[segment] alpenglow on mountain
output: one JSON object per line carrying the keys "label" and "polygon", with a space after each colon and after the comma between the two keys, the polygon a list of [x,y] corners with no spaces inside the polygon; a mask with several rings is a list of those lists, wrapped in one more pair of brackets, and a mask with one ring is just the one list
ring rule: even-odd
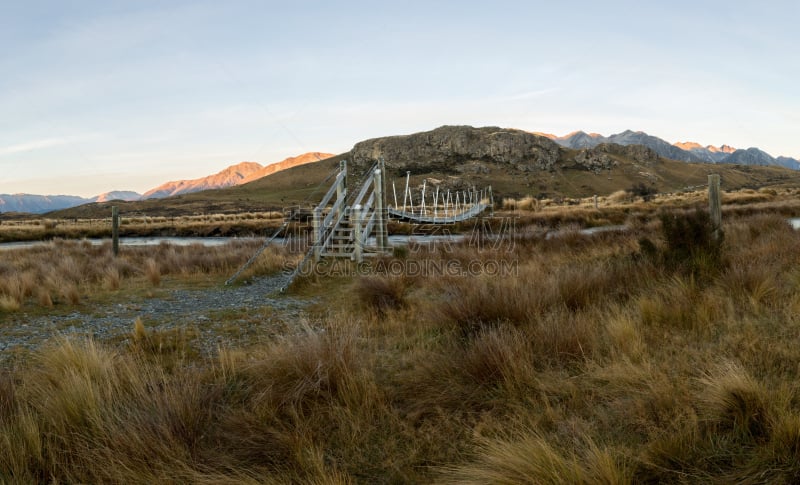
{"label": "alpenglow on mountain", "polygon": [[213,175],[191,180],[170,181],[142,194],[142,199],[167,197],[212,189],[217,189],[246,183],[285,169],[321,160],[333,156],[332,154],[316,152],[311,152],[265,166],[254,162],[243,162],[229,167]]}
{"label": "alpenglow on mountain", "polygon": [[800,170],[800,161],[793,158],[781,156],[776,158],[757,148],[736,149],[728,145],[717,147],[709,145],[705,146],[692,142],[682,142],[671,144],[664,140],[641,131],[628,130],[606,137],[596,133],[586,133],[582,131],[577,131],[564,136],[558,136],[540,133],[565,147],[575,149],[592,148],[604,143],[610,143],[622,145],[643,145],[654,150],[658,155],[675,160],[698,163],[721,163],[745,165],[770,166],[780,166],[793,169]]}
{"label": "alpenglow on mountain", "polygon": [[133,201],[150,198],[160,198],[200,191],[223,188],[246,183],[285,169],[331,157],[332,153],[310,152],[264,166],[254,162],[243,162],[229,167],[215,174],[197,179],[169,182],[148,191],[143,195],[130,191],[112,191],[90,198],[67,195],[1,194],[0,195],[0,212],[16,212],[40,214],[95,202],[108,202],[114,200]]}

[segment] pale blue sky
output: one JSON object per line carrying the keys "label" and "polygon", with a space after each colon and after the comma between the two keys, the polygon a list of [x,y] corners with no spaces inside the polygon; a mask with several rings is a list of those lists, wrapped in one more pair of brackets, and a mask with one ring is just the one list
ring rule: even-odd
{"label": "pale blue sky", "polygon": [[338,2],[286,1],[0,1],[0,193],[70,194],[88,196],[112,190],[144,191],[168,180],[205,176],[239,161],[273,162],[308,151],[344,152],[366,138],[428,130],[444,124],[492,125],[563,134],[580,129],[609,135],[627,129],[642,130],[667,140],[742,147],[758,146],[775,156],[800,157],[800,44],[797,37],[800,2],[647,1],[563,2],[470,1]]}

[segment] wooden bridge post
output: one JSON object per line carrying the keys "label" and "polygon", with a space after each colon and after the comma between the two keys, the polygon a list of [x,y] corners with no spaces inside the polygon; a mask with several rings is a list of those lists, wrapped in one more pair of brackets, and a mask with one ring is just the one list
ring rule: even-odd
{"label": "wooden bridge post", "polygon": [[[347,197],[347,160],[341,160],[340,165],[340,171],[345,174],[341,179],[340,183],[337,186],[337,203],[341,201]],[[342,212],[344,209],[344,202],[338,204],[339,208],[336,215],[338,220],[342,217]]]}
{"label": "wooden bridge post", "polygon": [[437,185],[436,187],[434,199],[434,219],[437,217],[438,213],[438,204],[439,198],[438,199],[439,190],[439,186]]}
{"label": "wooden bridge post", "polygon": [[316,207],[313,212],[313,218],[312,222],[313,226],[313,255],[315,263],[319,262],[321,253],[322,237],[321,218],[321,209],[318,207]]}
{"label": "wooden bridge post", "polygon": [[383,190],[383,167],[376,169],[374,179],[373,179],[375,195],[375,213],[377,230],[376,233],[376,241],[381,251],[388,249],[388,233],[386,223],[386,217],[384,211],[384,198],[385,198]]}
{"label": "wooden bridge post", "polygon": [[[407,197],[409,194],[410,171],[407,171],[407,177],[405,187],[404,195],[403,212],[406,212],[406,207]],[[412,207],[413,205],[413,200],[412,202]]]}
{"label": "wooden bridge post", "polygon": [[425,199],[426,187],[427,179],[424,179],[423,182],[421,202],[421,215],[425,215],[426,213],[426,206]]}
{"label": "wooden bridge post", "polygon": [[362,211],[360,203],[351,209],[351,220],[353,224],[353,237],[354,249],[352,259],[359,263],[363,262],[363,243],[364,243],[362,235]]}

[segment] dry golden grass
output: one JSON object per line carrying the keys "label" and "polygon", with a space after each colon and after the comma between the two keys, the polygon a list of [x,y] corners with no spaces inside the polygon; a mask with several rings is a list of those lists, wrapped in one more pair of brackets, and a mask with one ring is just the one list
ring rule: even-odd
{"label": "dry golden grass", "polygon": [[[354,280],[341,276],[319,277],[302,288],[327,303],[318,316],[300,322],[286,335],[246,349],[224,349],[210,361],[191,354],[194,338],[157,332],[135,321],[130,347],[112,350],[96,342],[59,341],[37,353],[33,360],[0,374],[0,482],[54,482],[410,483],[797,483],[800,478],[800,350],[797,311],[800,306],[800,236],[778,217],[760,216],[726,220],[720,265],[712,276],[699,278],[641,255],[637,241],[645,235],[663,250],[658,224],[640,224],[631,232],[584,236],[576,233],[550,239],[531,231],[509,248],[455,246],[449,250],[398,254],[398,261],[448,260],[460,264],[517,261],[516,271],[501,276],[484,271],[442,277],[423,274],[403,277],[376,274]],[[159,265],[168,272],[179,258],[178,249],[160,248]],[[26,293],[24,278],[10,286],[17,295]]]}
{"label": "dry golden grass", "polygon": [[[187,215],[172,217],[122,214],[120,222],[120,234],[124,237],[144,237],[167,236],[183,237],[194,236],[260,236],[282,223],[283,213],[272,211],[269,212],[252,212],[229,214],[213,214]],[[68,217],[61,219],[35,218],[26,218],[2,221],[0,225],[0,242],[39,240],[47,240],[57,238],[71,239],[94,238],[109,238],[111,234],[110,210],[106,219],[75,219]]]}
{"label": "dry golden grass", "polygon": [[0,310],[7,312],[11,312],[15,311],[19,309],[21,305],[19,300],[15,297],[11,295],[0,295]]}
{"label": "dry golden grass", "polygon": [[[0,251],[0,309],[9,312],[19,310],[27,305],[47,308],[64,305],[77,305],[87,298],[107,293],[115,293],[147,284],[158,288],[167,277],[176,280],[192,280],[199,276],[218,278],[229,276],[256,251],[259,242],[232,242],[225,246],[205,247],[200,245],[180,246],[165,243],[149,247],[123,247],[118,258],[112,255],[110,243],[98,246],[85,242],[59,241],[32,248]],[[277,272],[292,266],[299,256],[282,245],[269,248],[247,275],[249,277]]]}
{"label": "dry golden grass", "polygon": [[531,196],[527,196],[520,199],[503,199],[501,206],[503,210],[520,211],[534,211],[539,210],[539,201]]}

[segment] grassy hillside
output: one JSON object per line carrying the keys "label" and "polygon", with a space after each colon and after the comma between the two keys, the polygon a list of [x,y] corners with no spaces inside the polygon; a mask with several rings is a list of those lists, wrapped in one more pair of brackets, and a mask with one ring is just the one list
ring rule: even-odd
{"label": "grassy hillside", "polygon": [[[731,165],[693,164],[665,159],[645,166],[621,155],[611,155],[618,166],[595,174],[572,163],[577,151],[563,149],[556,169],[552,171],[520,172],[509,167],[497,164],[483,164],[479,170],[467,165],[445,172],[415,170],[411,178],[412,186],[420,186],[426,177],[449,187],[492,186],[497,198],[517,198],[528,196],[539,198],[586,197],[594,195],[607,195],[640,183],[650,186],[660,192],[678,192],[686,188],[705,184],[709,173],[721,174],[723,190],[772,186],[800,186],[800,172],[777,167],[754,167]],[[340,160],[349,158],[349,152],[322,161],[291,168],[246,184],[225,189],[205,191],[163,199],[155,199],[138,202],[114,202],[91,204],[47,214],[53,218],[107,218],[111,205],[118,205],[123,214],[173,217],[200,214],[273,211],[300,204],[309,205],[316,203],[326,191],[329,184],[320,185],[339,165]],[[401,195],[405,182],[405,172],[392,169],[390,161],[387,161],[387,185],[390,202],[393,196],[392,182]],[[357,177],[352,175],[350,182],[354,185]]]}

